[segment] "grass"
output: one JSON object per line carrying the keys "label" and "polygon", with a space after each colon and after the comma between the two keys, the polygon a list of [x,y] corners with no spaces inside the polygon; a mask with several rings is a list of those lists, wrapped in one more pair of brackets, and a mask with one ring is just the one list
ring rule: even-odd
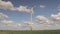
{"label": "grass", "polygon": [[15,30],[0,30],[0,34],[60,34],[60,30],[35,30],[31,31],[27,30],[20,30],[22,31],[18,30],[19,31]]}

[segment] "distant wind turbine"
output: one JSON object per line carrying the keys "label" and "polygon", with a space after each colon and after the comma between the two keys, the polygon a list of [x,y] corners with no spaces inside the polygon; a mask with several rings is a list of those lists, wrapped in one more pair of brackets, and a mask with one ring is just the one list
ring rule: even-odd
{"label": "distant wind turbine", "polygon": [[30,25],[30,29],[32,32],[32,18],[33,10],[32,9],[34,8],[29,9],[31,10],[30,13],[30,21],[31,21],[29,25]]}
{"label": "distant wind turbine", "polygon": [[[30,14],[30,22],[29,23],[25,22],[25,24],[28,24],[30,28],[31,32],[32,30],[32,23],[33,25],[32,20],[33,10],[33,6],[32,8],[29,8],[27,12]],[[19,25],[20,25],[20,24],[19,23]]]}

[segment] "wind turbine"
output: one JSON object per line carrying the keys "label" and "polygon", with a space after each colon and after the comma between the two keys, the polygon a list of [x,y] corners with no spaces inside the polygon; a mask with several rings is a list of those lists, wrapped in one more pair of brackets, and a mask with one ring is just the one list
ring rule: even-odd
{"label": "wind turbine", "polygon": [[30,13],[30,22],[29,23],[25,23],[28,24],[31,31],[32,31],[32,23],[33,25],[32,20],[33,10],[33,6],[32,8],[30,8],[28,12]]}
{"label": "wind turbine", "polygon": [[31,32],[32,30],[32,18],[33,10],[32,9],[34,8],[31,8],[30,11],[30,25],[29,23],[30,27]]}

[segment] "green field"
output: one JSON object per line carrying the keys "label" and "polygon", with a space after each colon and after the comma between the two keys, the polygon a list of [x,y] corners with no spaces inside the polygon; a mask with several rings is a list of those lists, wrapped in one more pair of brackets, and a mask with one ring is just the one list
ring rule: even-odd
{"label": "green field", "polygon": [[60,30],[35,30],[31,31],[27,30],[20,30],[22,31],[18,30],[0,30],[0,34],[60,34]]}

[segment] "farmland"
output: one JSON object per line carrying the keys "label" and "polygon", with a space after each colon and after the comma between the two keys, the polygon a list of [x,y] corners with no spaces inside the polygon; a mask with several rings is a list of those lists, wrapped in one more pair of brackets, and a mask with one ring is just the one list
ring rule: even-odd
{"label": "farmland", "polygon": [[0,30],[0,34],[60,34],[60,30],[32,30],[34,31],[26,30]]}

